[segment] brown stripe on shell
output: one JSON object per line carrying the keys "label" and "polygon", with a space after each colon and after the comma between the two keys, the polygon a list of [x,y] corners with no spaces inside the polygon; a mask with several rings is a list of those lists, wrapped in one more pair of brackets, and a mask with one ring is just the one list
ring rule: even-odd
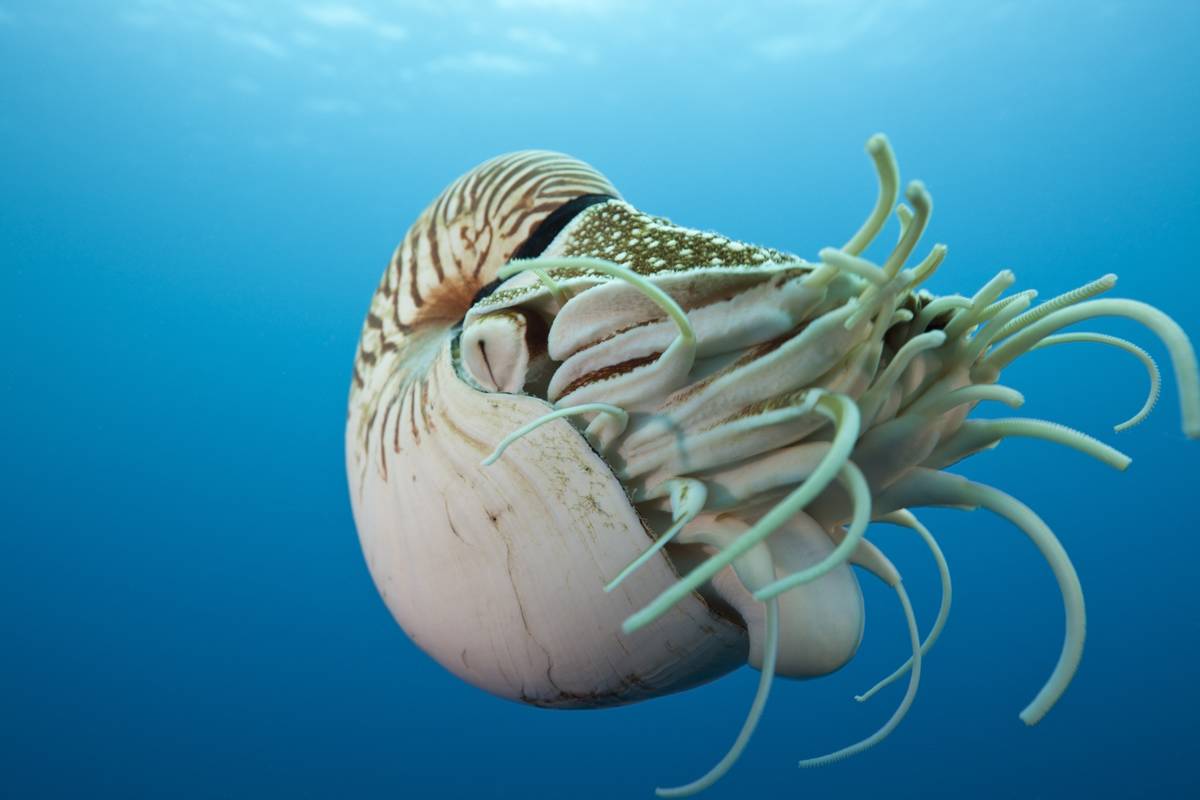
{"label": "brown stripe on shell", "polygon": [[[559,206],[587,193],[620,196],[614,187],[589,165],[558,153],[546,151],[522,151],[491,159],[453,181],[419,216],[395,250],[374,295],[356,355],[350,395],[351,411],[362,419],[360,445],[366,453],[379,416],[398,429],[406,396],[412,404],[407,427],[414,440],[420,441],[416,413],[421,413],[426,431],[429,425],[424,399],[427,387],[415,386],[424,376],[409,374],[402,364],[413,336],[436,329],[448,331],[462,318],[478,290],[489,282],[536,227]],[[399,449],[399,430],[391,431],[394,449]],[[401,413],[390,413],[398,401]],[[382,404],[389,413],[377,414]]]}

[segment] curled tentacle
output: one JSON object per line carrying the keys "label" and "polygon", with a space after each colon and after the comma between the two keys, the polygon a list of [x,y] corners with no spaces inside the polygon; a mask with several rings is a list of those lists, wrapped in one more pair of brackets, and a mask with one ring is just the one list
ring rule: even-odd
{"label": "curled tentacle", "polygon": [[[757,689],[746,719],[733,744],[722,759],[700,778],[683,786],[655,789],[658,797],[687,797],[706,789],[722,777],[739,759],[755,730],[766,704],[774,677],[780,637],[779,601],[774,599],[765,603],[766,621],[766,638],[764,646],[764,658]],[[774,567],[768,549],[760,545],[733,563],[741,581],[748,586],[757,586],[774,575]],[[715,532],[691,534],[691,540],[721,547],[727,546],[730,539]]]}
{"label": "curled tentacle", "polygon": [[754,592],[755,600],[766,601],[793,588],[815,580],[850,559],[861,542],[871,516],[871,500],[869,488],[859,469],[850,461],[846,461],[837,477],[852,497],[853,518],[844,538],[825,559],[802,571],[772,582]]}
{"label": "curled tentacle", "polygon": [[870,215],[860,228],[841,249],[850,255],[857,255],[865,250],[880,232],[897,197],[899,186],[899,175],[895,157],[886,137],[882,134],[875,134],[867,141],[866,150],[872,159],[876,169],[879,182],[879,189],[876,204]]}
{"label": "curled tentacle", "polygon": [[998,371],[1060,329],[1076,322],[1100,316],[1121,316],[1140,322],[1156,334],[1168,349],[1175,370],[1180,396],[1184,433],[1191,438],[1200,438],[1200,374],[1194,349],[1186,335],[1176,322],[1154,307],[1137,301],[1118,299],[1101,299],[1088,301],[1056,310],[1014,333],[985,358],[981,366],[989,370]]}
{"label": "curled tentacle", "polygon": [[912,653],[910,658],[909,685],[897,709],[881,728],[870,736],[854,744],[825,755],[799,761],[801,768],[816,767],[842,760],[862,752],[878,744],[890,735],[905,717],[915,699],[921,677],[922,647],[915,617],[909,598],[897,571],[875,547],[864,541],[864,551],[855,562],[866,568],[894,589],[902,607],[907,625]]}
{"label": "curled tentacle", "polygon": [[[609,583],[604,588],[604,592],[611,592],[632,574],[650,560],[704,509],[707,496],[707,488],[703,482],[692,479],[677,479],[667,482],[663,485],[670,494],[674,520],[670,528],[657,538],[655,542],[626,567]],[[656,496],[652,494],[647,497]]]}
{"label": "curled tentacle", "polygon": [[1066,630],[1059,659],[1050,677],[1037,695],[1019,715],[1027,725],[1035,725],[1060,698],[1070,683],[1081,660],[1086,629],[1086,617],[1083,594],[1078,576],[1064,548],[1047,525],[1033,512],[1018,500],[994,488],[945,473],[923,470],[890,489],[885,495],[892,495],[881,503],[899,502],[905,505],[944,505],[961,508],[985,508],[1008,520],[1029,537],[1052,570],[1062,595]]}
{"label": "curled tentacle", "polygon": [[1093,332],[1074,332],[1047,336],[1031,349],[1035,350],[1058,344],[1081,342],[1104,344],[1112,346],[1132,354],[1142,362],[1147,371],[1150,386],[1142,408],[1130,418],[1114,426],[1114,431],[1120,432],[1136,426],[1146,419],[1155,407],[1161,392],[1161,374],[1156,362],[1144,349],[1133,343],[1117,337]]}
{"label": "curled tentacle", "polygon": [[[880,518],[880,521],[888,522],[910,528],[918,534],[929,549],[935,560],[940,579],[942,594],[938,613],[934,623],[920,647],[919,651],[922,657],[926,655],[940,636],[948,619],[952,600],[952,585],[949,569],[943,553],[936,540],[926,527],[909,510],[900,510]],[[861,694],[854,697],[857,702],[865,702],[908,672],[915,662],[911,657],[892,673]]]}

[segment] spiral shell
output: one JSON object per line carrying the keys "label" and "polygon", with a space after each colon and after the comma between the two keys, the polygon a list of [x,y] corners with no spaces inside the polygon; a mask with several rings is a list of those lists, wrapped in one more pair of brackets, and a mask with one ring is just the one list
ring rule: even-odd
{"label": "spiral shell", "polygon": [[397,249],[372,300],[355,361],[346,439],[352,504],[367,564],[386,605],[413,641],[458,677],[500,696],[544,706],[591,707],[618,704],[692,686],[730,670],[746,660],[745,631],[735,619],[710,607],[698,593],[649,630],[632,635],[621,632],[621,622],[677,578],[669,561],[660,559],[617,595],[604,594],[600,575],[610,578],[654,540],[611,471],[569,422],[546,426],[544,442],[514,444],[515,464],[503,470],[481,468],[480,461],[504,435],[551,410],[546,402],[527,395],[486,393],[463,380],[455,363],[455,331],[476,295],[555,212],[582,198],[620,197],[614,187],[590,166],[558,153],[529,151],[492,159],[458,178],[421,214]]}

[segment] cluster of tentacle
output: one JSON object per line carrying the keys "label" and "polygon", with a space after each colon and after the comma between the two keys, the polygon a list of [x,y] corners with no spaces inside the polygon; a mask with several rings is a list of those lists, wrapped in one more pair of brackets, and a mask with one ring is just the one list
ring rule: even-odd
{"label": "cluster of tentacle", "polygon": [[[643,626],[730,566],[763,608],[767,629],[760,688],[746,725],[728,755],[702,779],[662,795],[688,795],[714,782],[737,759],[766,701],[779,642],[779,596],[849,562],[865,568],[894,587],[906,613],[914,652],[905,664],[859,700],[908,673],[910,684],[898,710],[880,731],[854,746],[801,763],[810,766],[849,755],[877,743],[898,724],[915,696],[922,657],[942,630],[950,604],[950,577],[936,541],[908,509],[921,506],[983,507],[1002,515],[1027,534],[1046,559],[1061,589],[1066,615],[1065,643],[1051,678],[1020,716],[1035,724],[1063,694],[1080,660],[1085,629],[1083,595],[1067,554],[1048,527],[1030,509],[1001,491],[946,473],[943,468],[1012,436],[1037,437],[1072,447],[1122,470],[1130,459],[1083,433],[1054,423],[1026,418],[967,420],[972,407],[987,400],[1018,408],[1022,395],[996,382],[1006,365],[1032,349],[1073,341],[1111,344],[1140,358],[1151,376],[1151,393],[1144,407],[1118,430],[1144,419],[1158,394],[1159,372],[1143,349],[1122,340],[1094,332],[1057,333],[1066,326],[1103,315],[1139,320],[1164,342],[1178,375],[1186,433],[1200,436],[1200,393],[1194,353],[1181,329],[1161,312],[1133,300],[1095,299],[1116,282],[1111,275],[1036,306],[1032,290],[1004,296],[1015,276],[1003,270],[972,296],[934,297],[919,288],[943,262],[944,246],[913,257],[932,210],[929,195],[918,181],[909,185],[898,209],[899,179],[888,141],[879,135],[867,144],[880,178],[879,200],[865,224],[844,246],[821,251],[819,264],[783,257],[735,265],[704,263],[630,266],[615,258],[554,257],[512,263],[500,273],[508,282],[469,311],[458,347],[464,374],[488,390],[539,394],[555,407],[551,413],[501,442],[490,460],[498,458],[508,443],[552,418],[572,417],[611,466],[641,510],[671,515],[643,556],[612,578],[611,589],[665,547],[675,544],[704,545],[709,556],[624,624],[628,632]],[[864,536],[871,521],[891,522],[914,529],[930,547],[941,572],[944,598],[936,620],[922,642],[897,569]],[[836,544],[826,557],[780,577],[781,527],[801,516],[818,525]],[[900,220],[900,239],[881,265],[861,257],[895,208]]]}

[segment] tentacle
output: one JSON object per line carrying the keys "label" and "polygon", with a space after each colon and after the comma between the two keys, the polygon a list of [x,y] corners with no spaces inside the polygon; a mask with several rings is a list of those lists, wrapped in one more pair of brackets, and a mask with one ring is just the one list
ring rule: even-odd
{"label": "tentacle", "polygon": [[949,248],[944,244],[939,243],[932,246],[930,253],[917,266],[912,269],[913,277],[908,287],[911,291],[934,274],[945,258]]}
{"label": "tentacle", "polygon": [[1009,323],[1001,330],[999,337],[1004,338],[1022,330],[1044,318],[1051,313],[1071,306],[1092,298],[1113,288],[1118,279],[1115,274],[1109,273],[1096,280],[1070,291],[1057,296],[1037,306]]}
{"label": "tentacle", "polygon": [[1013,303],[1022,301],[1024,299],[1031,301],[1039,295],[1037,289],[1027,289],[1007,297],[1000,298],[985,309],[983,316],[984,319],[992,319],[1001,311],[1007,308]]}
{"label": "tentacle", "polygon": [[512,261],[498,272],[498,277],[504,279],[526,270],[536,269],[538,276],[551,270],[577,270],[598,273],[622,280],[641,291],[646,297],[660,306],[677,324],[682,338],[694,340],[694,333],[686,314],[676,301],[662,289],[641,275],[627,267],[608,260],[589,257],[561,257]]}
{"label": "tentacle", "polygon": [[961,387],[945,393],[931,391],[910,407],[907,412],[935,417],[939,416],[961,405],[972,404],[987,400],[1000,402],[1013,408],[1017,408],[1024,404],[1024,396],[1016,390],[1004,386],[989,384],[975,384]]}
{"label": "tentacle", "polygon": [[560,310],[568,299],[566,293],[562,288],[549,274],[544,267],[529,265],[524,268],[532,272],[547,289],[551,294]]}
{"label": "tentacle", "polygon": [[918,272],[901,270],[926,227],[932,210],[932,200],[920,181],[912,181],[905,193],[916,211],[907,222],[902,222],[901,239],[881,267],[876,267],[868,261],[847,253],[827,248],[821,251],[821,260],[871,281],[859,296],[859,307],[845,323],[847,328],[854,327],[862,318],[874,316],[879,307],[888,302],[888,298],[910,289],[933,273],[944,257],[945,246],[936,247],[918,267]]}
{"label": "tentacle", "polygon": [[[835,264],[826,262],[818,265],[802,279],[802,283],[805,288],[816,290],[821,290],[826,288],[837,278],[842,274],[842,270]],[[832,252],[841,252],[835,250],[831,249]]]}
{"label": "tentacle", "polygon": [[1077,450],[1121,471],[1127,468],[1131,462],[1130,457],[1106,444],[1082,432],[1061,424],[1044,420],[1025,418],[1003,418],[1003,419],[976,420],[979,430],[993,433],[996,439],[1018,436],[1044,439]]}
{"label": "tentacle", "polygon": [[916,328],[918,332],[923,332],[934,319],[947,312],[964,310],[970,308],[971,300],[961,295],[948,295],[933,299],[922,309],[917,319]]}
{"label": "tentacle", "polygon": [[[902,721],[914,701],[919,685],[922,661],[922,649],[916,620],[909,598],[897,573],[890,563],[875,547],[864,541],[863,545],[886,564],[887,570],[870,570],[891,586],[896,592],[902,607],[908,627],[910,642],[912,649],[910,678],[908,688],[899,705],[889,720],[875,733],[857,743],[826,755],[799,761],[799,767],[815,767],[838,761],[860,753],[883,741]],[[868,560],[862,559],[856,563],[870,568]]]}
{"label": "tentacle", "polygon": [[970,454],[997,444],[1004,438],[1015,436],[1042,439],[1069,447],[1094,458],[1122,472],[1132,461],[1127,455],[1088,435],[1072,428],[1049,421],[1025,418],[1000,418],[981,420],[968,420],[949,438],[938,445],[923,462],[923,466],[939,469],[953,463]]}
{"label": "tentacle", "polygon": [[795,485],[808,478],[820,463],[829,449],[829,442],[815,441],[778,448],[771,452],[705,472],[700,476],[705,483],[708,493],[706,507],[710,512],[730,509],[785,486]]}
{"label": "tentacle", "polygon": [[1027,725],[1035,725],[1060,698],[1073,678],[1081,658],[1086,631],[1086,615],[1082,590],[1077,574],[1065,550],[1047,525],[1025,505],[1003,492],[983,484],[970,483],[963,487],[960,500],[975,503],[1004,517],[1023,531],[1039,549],[1054,573],[1063,596],[1066,622],[1066,632],[1060,658],[1047,682],[1035,698],[1019,715]]}
{"label": "tentacle", "polygon": [[[679,787],[655,788],[658,797],[684,797],[693,795],[709,787],[727,773],[740,757],[756,728],[768,698],[775,672],[780,640],[779,607],[778,599],[766,602],[766,636],[764,644],[764,657],[757,690],[748,715],[738,735],[726,755],[707,773],[697,780]],[[734,568],[743,584],[750,588],[756,587],[774,574],[774,567],[768,548],[763,546],[754,549],[734,562]],[[714,532],[710,534],[694,534],[692,538],[720,548],[728,546],[729,538]]]}
{"label": "tentacle", "polygon": [[865,259],[834,248],[823,248],[818,254],[822,262],[836,267],[840,271],[854,275],[868,281],[871,286],[881,286],[887,283],[888,277],[879,266]]}
{"label": "tentacle", "polygon": [[[873,318],[880,313],[879,327],[886,330],[891,310],[895,307],[896,298],[913,282],[913,274],[911,270],[904,270],[890,278],[886,284],[868,286],[859,297],[857,307],[844,323],[845,328],[850,329],[858,325],[862,320]],[[886,307],[887,315],[882,312]]]}
{"label": "tentacle", "polygon": [[905,227],[902,237],[883,265],[884,272],[890,278],[898,274],[926,228],[932,212],[932,198],[921,181],[915,180],[909,183],[905,194],[914,211],[912,219]]}
{"label": "tentacle", "polygon": [[[952,582],[947,562],[937,540],[925,526],[906,508],[881,517],[876,521],[887,522],[912,529],[920,536],[929,549],[935,560],[940,577],[942,594],[938,613],[933,625],[920,648],[921,657],[925,656],[938,639],[947,622],[952,600]],[[857,702],[865,702],[908,672],[915,662],[911,656],[905,663],[865,692],[854,697]]]}
{"label": "tentacle", "polygon": [[899,223],[899,229],[897,241],[902,240],[913,217],[913,210],[906,205],[901,203],[896,206],[895,212]]}
{"label": "tentacle", "polygon": [[709,772],[695,781],[682,786],[670,788],[655,788],[656,795],[660,797],[686,797],[704,790],[723,777],[740,757],[757,726],[766,703],[774,676],[779,642],[779,600],[771,600],[766,603],[766,629],[765,656],[755,696],[743,726],[729,751]]}
{"label": "tentacle", "polygon": [[[902,269],[927,223],[932,209],[932,200],[920,181],[912,181],[906,193],[916,210],[912,218],[904,225],[900,241],[880,269],[887,281],[883,283],[876,281],[866,287],[859,296],[859,306],[845,324],[847,328],[854,327],[861,319],[875,316],[877,310],[889,303],[894,307],[895,297],[910,290],[933,274],[944,257],[946,250],[945,245],[937,245],[915,270]],[[865,272],[870,264],[861,258],[851,262],[850,257],[843,254],[842,261],[845,265]],[[823,250],[823,257],[834,255]],[[888,321],[885,317],[880,323],[886,325]]]}
{"label": "tentacle", "polygon": [[1035,725],[1060,698],[1073,678],[1081,659],[1086,631],[1086,615],[1082,589],[1076,572],[1064,548],[1047,525],[1029,508],[1014,498],[992,487],[972,482],[956,475],[930,470],[919,470],[886,490],[879,500],[879,506],[886,507],[893,502],[902,505],[947,505],[962,508],[985,508],[1005,518],[1028,536],[1051,568],[1062,595],[1065,618],[1065,637],[1058,661],[1050,677],[1034,699],[1019,715],[1027,725]]}
{"label": "tentacle", "polygon": [[980,322],[982,315],[991,304],[997,300],[1003,292],[1009,288],[1015,281],[1015,276],[1012,271],[1007,269],[1000,272],[990,280],[972,297],[970,307],[955,314],[945,328],[946,334],[949,339],[954,340],[964,335],[974,326]]}
{"label": "tentacle", "polygon": [[547,423],[553,420],[569,416],[591,413],[601,413],[610,415],[623,428],[628,424],[628,414],[622,409],[614,405],[603,403],[589,403],[567,408],[556,409],[530,422],[514,431],[502,439],[494,451],[481,462],[481,466],[489,466],[499,459],[503,453],[512,443]]}
{"label": "tentacle", "polygon": [[1055,311],[1011,336],[985,357],[977,369],[982,377],[997,373],[1018,357],[1061,328],[1074,323],[1099,316],[1112,316],[1125,317],[1141,323],[1155,333],[1168,349],[1175,371],[1180,395],[1183,430],[1189,438],[1200,438],[1200,373],[1192,344],[1177,323],[1161,311],[1145,303],[1122,299],[1103,299],[1089,301]]}
{"label": "tentacle", "polygon": [[1011,298],[1011,302],[1005,303],[993,312],[986,310],[980,317],[981,322],[992,315],[986,326],[978,331],[967,344],[959,358],[960,363],[971,365],[981,356],[988,346],[994,342],[1005,324],[1029,307],[1031,299],[1028,295],[1017,294]]}
{"label": "tentacle", "polygon": [[849,560],[861,542],[871,518],[871,499],[869,486],[858,467],[851,461],[847,460],[837,478],[851,496],[853,509],[852,521],[844,538],[824,559],[801,571],[772,582],[757,591],[754,596],[756,600],[766,601],[792,588],[813,581]]}
{"label": "tentacle", "polygon": [[866,149],[873,161],[877,172],[879,187],[876,204],[868,218],[859,229],[841,249],[851,256],[857,255],[865,250],[876,237],[886,221],[889,213],[897,198],[899,189],[899,174],[895,157],[887,137],[882,134],[875,134],[866,142]]}
{"label": "tentacle", "polygon": [[940,347],[947,339],[942,331],[928,331],[910,339],[902,346],[869,389],[858,401],[864,422],[870,425],[887,399],[894,385],[911,363],[914,358],[922,352]]}
{"label": "tentacle", "polygon": [[[819,385],[818,381],[838,368],[861,341],[865,331],[846,331],[841,323],[854,307],[845,304],[817,317],[777,347],[761,349],[693,382],[685,391],[678,391],[664,399],[640,428],[631,432],[621,444],[625,475],[635,476],[660,467],[666,456],[688,449],[701,432],[737,420],[740,408],[750,415],[780,407],[779,398],[787,405],[794,405],[794,397],[800,392]],[[685,473],[675,470],[668,477]]]}
{"label": "tentacle", "polygon": [[1058,344],[1081,342],[1104,344],[1113,346],[1132,354],[1141,361],[1147,370],[1150,386],[1147,397],[1141,409],[1127,420],[1114,426],[1114,431],[1120,432],[1135,426],[1145,420],[1153,410],[1161,393],[1161,374],[1156,362],[1146,351],[1137,345],[1124,339],[1105,334],[1090,332],[1075,332],[1048,336],[1030,350],[1035,350]]}
{"label": "tentacle", "polygon": [[765,539],[785,522],[823,492],[847,462],[860,430],[860,419],[857,404],[845,395],[823,394],[815,407],[834,422],[835,431],[829,450],[811,476],[768,512],[749,530],[720,552],[710,557],[663,592],[647,606],[630,616],[623,624],[624,632],[630,633],[651,622],[758,543]]}
{"label": "tentacle", "polygon": [[[665,546],[689,523],[703,510],[707,497],[707,488],[703,482],[693,479],[681,478],[664,482],[664,488],[670,492],[674,524],[660,536],[640,555],[620,572],[617,577],[604,587],[604,592],[610,592],[616,588],[629,576],[640,568]],[[655,495],[651,494],[645,499],[652,499]]]}

